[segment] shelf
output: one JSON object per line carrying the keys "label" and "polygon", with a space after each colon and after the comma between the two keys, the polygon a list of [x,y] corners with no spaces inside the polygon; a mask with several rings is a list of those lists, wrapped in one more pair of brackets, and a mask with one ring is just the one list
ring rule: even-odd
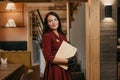
{"label": "shelf", "polygon": [[20,26],[24,26],[24,8],[23,10],[24,6],[23,3],[15,3],[16,9],[17,10],[10,11],[6,10],[6,7],[7,3],[0,3],[0,26],[5,26],[7,23],[9,19],[14,19],[15,23],[17,27]]}
{"label": "shelf", "polygon": [[23,8],[23,3],[15,3],[16,9],[17,10],[10,11],[6,10],[6,7],[7,3],[0,3],[0,14],[1,12],[4,13],[9,12],[7,13],[12,12],[12,13],[17,12],[22,12],[24,7]]}

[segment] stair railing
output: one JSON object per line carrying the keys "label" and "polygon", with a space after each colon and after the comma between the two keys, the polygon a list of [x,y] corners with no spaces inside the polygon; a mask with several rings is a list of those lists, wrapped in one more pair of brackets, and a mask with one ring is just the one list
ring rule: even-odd
{"label": "stair railing", "polygon": [[42,35],[43,31],[42,33],[43,29],[43,21],[42,17],[40,13],[40,10],[39,9],[35,9],[35,10],[30,11],[31,16],[30,20],[31,18],[32,30],[33,40],[38,40],[41,45],[42,38]]}

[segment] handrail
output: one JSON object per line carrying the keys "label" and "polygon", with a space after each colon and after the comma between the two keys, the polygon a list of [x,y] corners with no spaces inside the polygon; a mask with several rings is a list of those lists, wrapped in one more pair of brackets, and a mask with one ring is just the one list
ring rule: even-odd
{"label": "handrail", "polygon": [[40,19],[41,19],[42,24],[43,24],[43,20],[40,13],[39,9],[37,9],[38,14]]}
{"label": "handrail", "polygon": [[[40,43],[41,44],[42,39],[42,35],[43,31],[42,33],[43,29],[43,20],[41,15],[39,9],[36,9],[29,12],[30,13],[32,14],[32,22],[31,20],[32,24],[32,28],[34,28],[34,26],[37,30],[36,33],[37,31],[37,36],[36,34],[37,38],[37,39]],[[32,29],[32,30],[33,30],[34,29]]]}

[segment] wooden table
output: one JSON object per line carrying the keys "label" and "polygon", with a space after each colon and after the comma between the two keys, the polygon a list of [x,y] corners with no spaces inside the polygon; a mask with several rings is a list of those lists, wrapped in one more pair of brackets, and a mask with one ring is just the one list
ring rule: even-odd
{"label": "wooden table", "polygon": [[24,72],[24,68],[22,64],[0,64],[0,80],[19,80],[19,79],[23,73]]}

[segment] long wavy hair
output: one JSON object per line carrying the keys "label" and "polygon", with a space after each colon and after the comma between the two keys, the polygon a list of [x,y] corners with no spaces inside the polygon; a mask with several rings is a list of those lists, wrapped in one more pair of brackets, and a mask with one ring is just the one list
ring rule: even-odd
{"label": "long wavy hair", "polygon": [[55,16],[58,20],[59,24],[57,30],[59,32],[63,34],[64,34],[64,33],[61,28],[62,28],[60,19],[57,13],[56,13],[52,11],[48,12],[50,13],[47,13],[44,19],[44,25],[43,30],[43,34],[51,30],[48,25],[48,19],[49,15],[51,15]]}

